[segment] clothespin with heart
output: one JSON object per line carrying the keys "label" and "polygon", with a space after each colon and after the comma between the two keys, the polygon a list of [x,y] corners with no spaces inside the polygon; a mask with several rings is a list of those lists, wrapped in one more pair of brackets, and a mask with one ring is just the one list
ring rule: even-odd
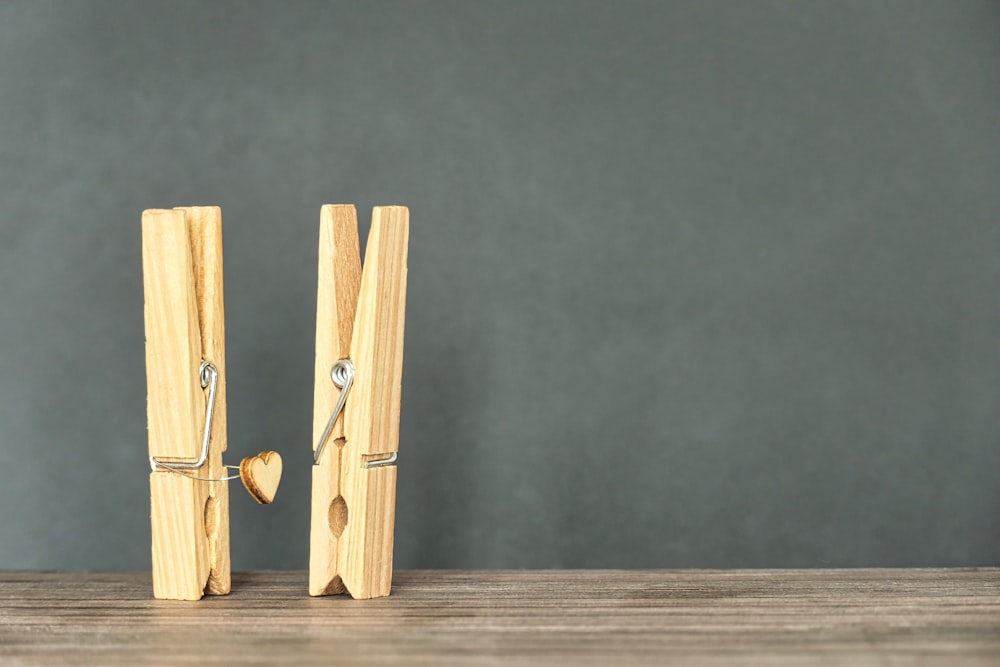
{"label": "clothespin with heart", "polygon": [[229,513],[228,480],[239,477],[258,503],[271,503],[280,480],[281,458],[274,451],[243,459],[239,475],[227,476],[221,453],[227,449],[221,210],[217,206],[144,210],[142,217],[142,244],[145,310],[148,436],[149,440],[153,586],[156,599],[198,600],[206,593],[220,595],[230,592]]}

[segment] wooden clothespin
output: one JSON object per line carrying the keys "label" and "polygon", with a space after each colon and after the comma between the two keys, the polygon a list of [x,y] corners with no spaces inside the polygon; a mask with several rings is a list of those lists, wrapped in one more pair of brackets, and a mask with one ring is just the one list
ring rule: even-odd
{"label": "wooden clothespin", "polygon": [[[142,215],[149,454],[152,460],[186,466],[201,459],[207,405],[203,379],[214,394],[206,460],[190,471],[209,480],[226,477],[221,455],[226,448],[226,403],[221,218],[218,206],[145,210]],[[230,574],[228,486],[225,482],[201,481],[156,465],[150,475],[153,577],[154,597],[164,599],[198,600],[205,594],[228,594],[231,585]],[[203,362],[212,363],[213,374]]]}
{"label": "wooden clothespin", "polygon": [[359,600],[389,595],[391,585],[393,540],[405,308],[409,211],[403,206],[375,207],[362,271],[356,210],[353,205],[322,206],[320,228],[313,443],[314,451],[309,591],[313,596],[345,593]]}
{"label": "wooden clothespin", "polygon": [[216,206],[144,210],[142,217],[142,244],[145,308],[148,436],[149,440],[153,587],[156,599],[199,600],[205,593],[219,595],[230,592],[229,503],[228,480],[240,476],[259,502],[269,502],[280,478],[280,456],[270,451],[244,460],[240,467],[241,475],[227,476],[222,460],[227,442],[221,209]]}

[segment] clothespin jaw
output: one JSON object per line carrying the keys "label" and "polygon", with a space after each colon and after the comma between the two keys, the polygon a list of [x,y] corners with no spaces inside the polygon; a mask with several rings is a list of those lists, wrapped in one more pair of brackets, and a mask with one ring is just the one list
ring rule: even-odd
{"label": "clothespin jaw", "polygon": [[314,456],[309,591],[312,596],[348,593],[358,600],[388,595],[391,587],[396,473],[395,461],[398,448],[409,221],[408,208],[400,206],[375,207],[367,245],[365,265],[361,267],[356,211],[353,205],[325,206],[321,209],[314,416]]}
{"label": "clothespin jaw", "polygon": [[[153,581],[154,596],[161,599],[198,600],[205,594],[227,594],[230,588],[228,488],[221,456],[226,447],[226,410],[221,211],[217,206],[144,210],[142,217],[142,244],[145,310],[148,436],[152,470],[150,477]],[[176,474],[156,464],[181,465],[199,462],[203,441],[208,449],[204,462],[187,475]],[[208,404],[206,393],[214,399]]]}

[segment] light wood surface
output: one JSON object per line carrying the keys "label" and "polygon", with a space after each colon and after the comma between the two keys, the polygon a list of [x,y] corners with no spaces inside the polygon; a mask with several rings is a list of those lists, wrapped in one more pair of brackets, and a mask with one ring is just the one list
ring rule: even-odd
{"label": "light wood surface", "polygon": [[380,456],[398,451],[399,426],[407,270],[409,219],[408,208],[401,206],[379,206],[374,208],[367,245],[351,346],[351,356],[356,372],[355,382],[345,412],[345,431],[349,440],[354,439],[361,454]]}
{"label": "light wood surface", "polygon": [[[350,356],[350,348],[361,278],[361,262],[357,215],[354,205],[326,205],[321,208],[317,294],[317,313],[314,388],[314,419],[312,443],[314,449],[324,431],[340,392],[331,379],[331,369],[337,361]],[[347,521],[346,502],[341,494],[341,462],[344,442],[343,411],[336,422],[317,465],[312,467],[311,526],[310,537],[309,592],[313,595],[338,594],[344,592],[338,564],[338,543]]]}
{"label": "light wood surface", "polygon": [[398,451],[409,222],[408,208],[400,206],[374,207],[367,245],[351,346],[351,358],[355,366],[355,381],[345,408],[344,430],[347,442],[342,461],[341,482],[348,510],[348,519],[339,545],[342,580],[353,598],[362,599],[389,595],[391,584],[397,467],[365,468],[366,463]]}
{"label": "light wood surface", "polygon": [[[388,595],[391,584],[396,472],[395,466],[368,468],[366,462],[385,458],[398,450],[409,221],[408,208],[400,206],[375,206],[356,298],[353,326],[348,330],[345,320],[350,313],[349,300],[355,293],[357,225],[354,206],[324,207],[321,217],[320,262],[317,323],[316,399],[314,417],[314,438],[321,436],[339,392],[330,379],[330,369],[337,359],[349,356],[355,368],[354,383],[344,408],[342,423],[332,434],[318,466],[314,466],[313,481],[310,570],[310,594],[323,595],[347,592],[359,600]],[[349,354],[344,356],[344,344],[349,340]]]}
{"label": "light wood surface", "polygon": [[[221,215],[219,207],[192,207],[173,209],[151,209],[142,213],[149,454],[165,461],[192,461],[200,455],[206,396],[197,372],[203,358],[212,361],[219,373],[208,462],[190,474],[215,480],[225,475],[221,454],[226,448],[226,422]],[[153,583],[156,597],[167,599],[198,600],[206,592],[225,595],[230,588],[228,487],[226,483],[198,481],[162,469],[150,473]]]}
{"label": "light wood surface", "polygon": [[[221,208],[216,206],[182,207],[189,227],[202,358],[212,361],[218,372],[218,377],[208,462],[205,478],[220,479],[230,474],[223,464],[223,453],[228,449],[224,302],[222,216]],[[215,595],[229,594],[231,585],[230,560],[229,482],[196,482],[204,512],[203,517],[209,557],[209,574],[204,593]],[[202,425],[198,424],[197,431],[199,446]],[[202,389],[201,401],[204,406],[205,395]]]}
{"label": "light wood surface", "polygon": [[305,572],[234,574],[233,594],[191,604],[151,599],[149,574],[0,572],[0,660],[5,664],[100,665],[176,664],[437,665],[894,665],[1000,665],[1000,569],[918,570],[630,571],[398,571],[390,597],[358,602],[345,596],[307,597]]}
{"label": "light wood surface", "polygon": [[201,360],[201,347],[190,235],[184,211],[155,209],[144,211],[142,217],[142,238],[147,396],[148,443],[149,455],[169,459],[189,459],[198,456],[200,441],[197,424],[204,419],[204,394],[197,374]]}

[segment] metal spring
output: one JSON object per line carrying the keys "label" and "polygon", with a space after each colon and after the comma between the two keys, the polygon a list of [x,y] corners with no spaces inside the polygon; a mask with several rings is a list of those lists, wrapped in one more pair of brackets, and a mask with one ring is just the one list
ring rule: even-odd
{"label": "metal spring", "polygon": [[354,366],[350,359],[339,359],[331,369],[331,378],[335,386],[341,389],[340,394],[324,430],[314,450],[314,465],[318,465],[336,421],[343,409],[348,394],[352,386],[355,373]]}
{"label": "metal spring", "polygon": [[[206,412],[200,457],[195,462],[166,462],[160,461],[154,456],[149,457],[151,470],[164,469],[170,472],[201,481],[229,481],[240,476],[236,475],[219,478],[208,478],[197,476],[185,471],[199,469],[207,462],[214,414],[218,381],[218,370],[212,362],[207,360],[202,360],[199,369],[199,377],[202,388],[209,388],[206,406]],[[237,468],[239,467],[226,465],[225,468]]]}

